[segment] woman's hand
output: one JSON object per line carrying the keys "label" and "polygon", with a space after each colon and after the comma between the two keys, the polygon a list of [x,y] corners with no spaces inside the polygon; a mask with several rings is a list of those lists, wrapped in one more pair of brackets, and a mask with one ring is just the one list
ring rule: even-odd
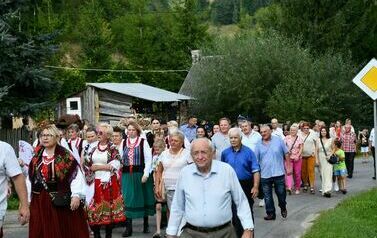
{"label": "woman's hand", "polygon": [[76,196],[74,196],[71,198],[71,202],[70,207],[73,212],[75,210],[79,207],[80,203],[80,198]]}
{"label": "woman's hand", "polygon": [[146,183],[148,179],[148,177],[143,175],[141,181],[142,183]]}

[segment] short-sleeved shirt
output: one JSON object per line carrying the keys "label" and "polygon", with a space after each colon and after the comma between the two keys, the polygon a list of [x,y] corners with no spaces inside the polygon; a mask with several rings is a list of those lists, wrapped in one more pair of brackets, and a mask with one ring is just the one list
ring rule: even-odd
{"label": "short-sleeved shirt", "polygon": [[342,170],[346,169],[346,166],[344,158],[345,158],[345,152],[341,149],[340,149],[335,152],[335,153],[338,157],[343,159],[343,160],[338,162],[338,163],[334,165],[334,170]]}
{"label": "short-sleeved shirt", "polygon": [[256,145],[262,138],[260,134],[261,133],[255,132],[257,131],[253,131],[249,134],[251,135],[243,135],[242,138],[242,144],[248,147],[249,147],[254,153]]}
{"label": "short-sleeved shirt", "polygon": [[256,158],[254,153],[251,149],[244,145],[241,145],[240,149],[236,152],[233,147],[230,147],[226,149],[222,152],[221,161],[222,161],[229,164],[235,171],[239,180],[249,180],[253,178],[253,173],[258,172],[260,171],[259,164]]}
{"label": "short-sleeved shirt", "polygon": [[4,216],[7,208],[7,193],[8,185],[7,178],[10,178],[18,175],[22,173],[22,171],[17,159],[17,158],[13,149],[10,145],[4,142],[0,141],[0,218],[1,220]]}
{"label": "short-sleeved shirt", "polygon": [[182,149],[182,150],[178,155],[174,156],[167,150],[163,151],[160,156],[160,163],[162,164],[163,168],[163,175],[164,183],[166,190],[175,190],[176,188],[176,184],[179,177],[181,171],[184,167],[193,162],[190,153],[190,151],[186,149]]}
{"label": "short-sleeved shirt", "polygon": [[276,136],[272,136],[267,144],[262,141],[262,140],[257,144],[255,154],[259,163],[260,167],[261,178],[269,178],[274,177],[281,176],[285,174],[285,170],[284,165],[285,155],[289,152],[283,140]]}
{"label": "short-sleeved shirt", "polygon": [[303,141],[303,148],[302,155],[303,157],[312,156],[315,154],[316,143],[317,137],[314,131],[310,130],[310,131],[309,135],[305,135],[304,133],[300,133],[301,138]]}
{"label": "short-sleeved shirt", "polygon": [[222,151],[229,147],[230,147],[230,142],[229,138],[227,134],[225,135],[220,132],[218,132],[211,138],[213,147],[216,151],[216,155],[215,159],[220,161],[221,159],[221,157]]}

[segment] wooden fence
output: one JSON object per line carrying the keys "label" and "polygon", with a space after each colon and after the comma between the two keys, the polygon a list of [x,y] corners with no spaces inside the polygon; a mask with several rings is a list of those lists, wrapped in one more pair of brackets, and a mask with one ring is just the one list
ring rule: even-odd
{"label": "wooden fence", "polygon": [[29,142],[31,145],[36,137],[33,132],[34,131],[27,131],[29,130],[23,128],[17,129],[6,129],[2,128],[1,130],[0,128],[0,140],[9,143],[13,147],[17,154],[18,150],[18,144],[19,140],[23,140]]}

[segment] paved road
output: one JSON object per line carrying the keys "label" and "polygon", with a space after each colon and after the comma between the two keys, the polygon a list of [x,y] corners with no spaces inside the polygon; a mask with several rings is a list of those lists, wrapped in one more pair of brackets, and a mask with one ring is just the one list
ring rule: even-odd
{"label": "paved road", "polygon": [[[265,214],[264,208],[256,206],[258,202],[257,200],[254,207],[256,227],[256,237],[259,238],[263,237],[270,238],[297,238],[301,236],[320,212],[335,207],[338,202],[347,197],[349,197],[361,191],[367,190],[373,187],[377,187],[377,182],[371,179],[373,170],[373,163],[371,162],[364,164],[359,160],[356,160],[355,167],[354,178],[348,180],[348,189],[349,193],[345,195],[338,193],[333,193],[333,198],[323,198],[318,192],[314,195],[303,193],[299,195],[292,195],[287,197],[288,207],[288,219],[282,219],[279,215],[276,220],[267,222],[262,219]],[[17,224],[16,213],[14,212],[8,212],[4,226],[5,238],[23,238],[27,237],[27,227],[22,227]],[[142,233],[142,220],[134,220],[134,233],[133,237],[151,238],[153,233],[147,234]],[[122,228],[115,228],[113,238],[121,237]],[[155,223],[154,218],[150,218],[151,229],[152,231]],[[277,201],[275,197],[275,204]],[[320,184],[318,180],[318,185]]]}

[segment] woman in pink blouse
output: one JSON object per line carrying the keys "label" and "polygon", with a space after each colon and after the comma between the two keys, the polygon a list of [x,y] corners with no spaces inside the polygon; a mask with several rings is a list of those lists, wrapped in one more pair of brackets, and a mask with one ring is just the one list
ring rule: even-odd
{"label": "woman in pink blouse", "polygon": [[290,174],[286,174],[285,180],[286,184],[286,187],[288,194],[292,194],[292,193],[293,181],[294,183],[295,190],[295,194],[300,194],[301,177],[301,172],[302,160],[301,153],[302,155],[303,142],[301,138],[297,135],[298,129],[298,128],[297,124],[293,124],[289,129],[290,133],[289,135],[285,137],[284,141],[288,149],[290,159],[288,163],[291,163],[292,173]]}

